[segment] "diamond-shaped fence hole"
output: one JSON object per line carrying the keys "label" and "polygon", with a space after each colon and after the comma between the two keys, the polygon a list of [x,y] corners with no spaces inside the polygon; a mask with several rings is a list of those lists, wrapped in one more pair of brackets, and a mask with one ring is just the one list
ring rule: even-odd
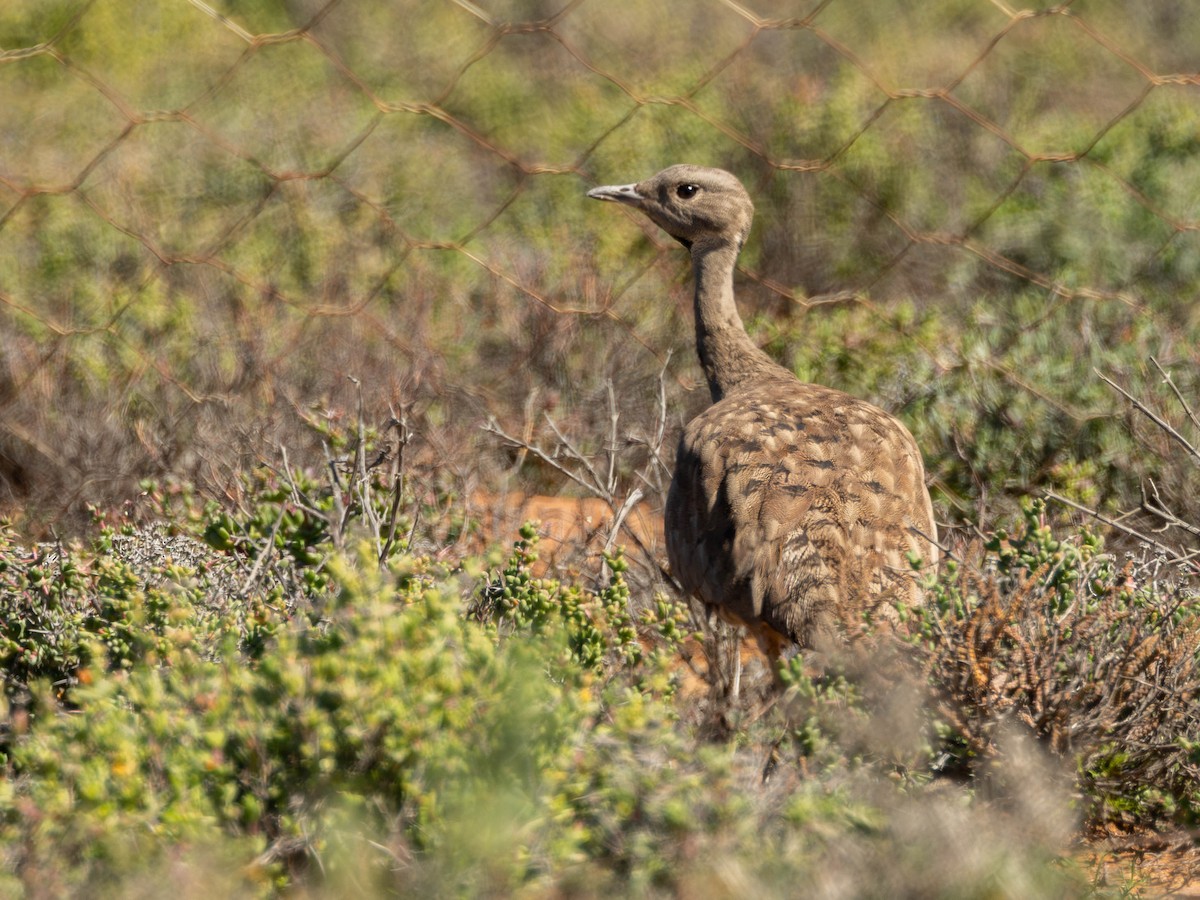
{"label": "diamond-shaped fence hole", "polygon": [[154,257],[137,241],[91,213],[80,197],[73,195],[41,195],[27,198],[13,212],[4,229],[0,230],[0,291],[11,293],[22,305],[21,317],[41,317],[55,329],[102,327],[121,305]]}
{"label": "diamond-shaped fence hole", "polygon": [[234,28],[252,36],[284,33],[307,26],[323,9],[337,4],[340,0],[290,0],[280,3],[247,2],[247,0],[209,0],[209,5],[218,13],[227,18]]}
{"label": "diamond-shaped fence hole", "polygon": [[[243,40],[189,3],[140,3],[134,7],[126,0],[96,0],[62,40],[59,48],[79,67],[125,99],[131,106],[142,111],[180,109],[206,92],[237,60],[247,47]],[[140,52],[120,52],[125,47],[138,47]]]}
{"label": "diamond-shaped fence hole", "polygon": [[[594,308],[603,308],[615,303],[634,315],[642,306],[641,299],[658,293],[660,303],[674,294],[672,284],[680,281],[687,269],[687,257],[679,251],[679,245],[646,226],[644,217],[634,211],[612,207],[599,209],[591,200],[585,205],[575,200],[573,212],[581,217],[577,236],[580,242],[577,251],[581,254],[580,271],[587,274],[584,295],[585,303]],[[624,180],[635,180],[654,174],[643,169],[627,172]],[[679,308],[682,313],[691,309],[690,294],[681,289],[679,299],[690,298]],[[621,266],[613,267],[610,260],[621,260]],[[647,294],[644,288],[651,283],[656,286]],[[586,199],[580,190],[580,197]]]}
{"label": "diamond-shaped fence hole", "polygon": [[383,223],[376,210],[356,198],[335,181],[327,179],[285,181],[278,186],[261,210],[218,255],[220,259],[254,284],[276,291],[302,306],[352,307],[369,297],[396,264],[405,247]]}
{"label": "diamond-shaped fence hole", "polygon": [[1033,272],[1069,287],[1087,285],[1103,290],[1117,290],[1127,286],[1144,261],[1168,239],[1174,229],[1137,202],[1110,174],[1085,162],[1038,162],[979,230],[977,238],[979,245]]}
{"label": "diamond-shaped fence hole", "polygon": [[[170,271],[169,298],[148,299],[126,318],[133,320],[123,328],[131,332],[135,326],[147,328],[147,335],[137,343],[162,363],[162,370],[200,396],[228,398],[235,393],[258,407],[260,416],[265,405],[261,402],[271,389],[270,375],[280,356],[296,350],[288,330],[298,327],[300,318],[284,304],[268,302],[229,273],[207,266],[174,266]],[[155,307],[177,308],[178,313],[153,324],[154,329],[139,324]]]}
{"label": "diamond-shaped fence hole", "polygon": [[1147,89],[1146,78],[1087,34],[1074,21],[1064,16],[1047,16],[1020,21],[954,90],[954,96],[1001,127],[1026,152],[1032,155],[1071,155],[1084,151],[1106,127]]}
{"label": "diamond-shaped fence hole", "polygon": [[830,256],[844,235],[825,218],[822,189],[829,177],[826,172],[774,170],[766,178],[755,178],[756,223],[741,257],[742,263],[759,275],[797,293],[802,297],[830,293],[846,287],[834,278],[830,266]]}
{"label": "diamond-shaped fence hole", "polygon": [[775,183],[777,189],[782,188],[788,198],[777,208],[786,215],[782,220],[763,218],[762,274],[794,290],[802,297],[863,291],[911,242],[903,228],[889,217],[888,210],[866,190],[830,173],[785,173]]}
{"label": "diamond-shaped fence hole", "polygon": [[571,5],[570,0],[480,0],[464,5],[483,16],[492,24],[525,24],[545,22],[558,16]]}
{"label": "diamond-shaped fence hole", "polygon": [[318,48],[302,40],[263,46],[237,66],[229,81],[194,107],[193,115],[239,152],[260,162],[274,173],[319,171],[329,166],[350,142],[367,127],[377,111],[370,99],[354,82],[342,74]]}
{"label": "diamond-shaped fence hole", "polygon": [[0,19],[0,52],[35,47],[61,35],[63,28],[88,5],[91,0],[64,0],[52,3],[45,0],[5,0],[4,14]]}
{"label": "diamond-shaped fence hole", "polygon": [[750,45],[733,59],[731,64],[695,95],[697,108],[744,134],[773,160],[780,163],[817,162],[830,158],[851,142],[888,98],[858,69],[808,29],[778,29],[759,32]]}
{"label": "diamond-shaped fence hole", "polygon": [[[512,192],[521,177],[518,170],[459,129],[431,115],[397,112],[387,114],[373,131],[338,168],[336,175],[348,188],[380,207],[401,232],[393,238],[399,246],[405,236],[417,241],[454,242],[487,222]],[[436,173],[431,169],[431,162],[436,161]]]}
{"label": "diamond-shaped fence hole", "polygon": [[0,177],[20,187],[66,187],[128,124],[128,120],[101,92],[78,77],[49,55],[39,55],[0,66],[0,150]]}
{"label": "diamond-shaped fence hole", "polygon": [[[993,205],[1027,165],[1027,159],[996,135],[980,127],[955,107],[936,98],[912,98],[891,102],[835,161],[831,170],[911,230],[960,236]],[[896,159],[919,161],[919,165],[896,166]]]}
{"label": "diamond-shaped fence hole", "polygon": [[464,247],[480,256],[496,269],[512,277],[517,284],[529,286],[554,305],[579,310],[581,300],[580,285],[583,260],[588,257],[589,233],[606,225],[616,227],[615,218],[605,214],[615,211],[601,208],[585,197],[587,185],[574,175],[541,174],[527,178],[502,209],[495,210],[495,219]]}
{"label": "diamond-shaped fence hole", "polygon": [[80,190],[116,225],[143,237],[153,248],[170,256],[205,254],[227,231],[252,212],[271,188],[272,181],[258,168],[218,146],[185,122],[159,122],[137,126],[124,141],[92,170]]}
{"label": "diamond-shaped fence hole", "polygon": [[415,0],[402,4],[339,3],[310,31],[314,39],[338,58],[382,100],[392,103],[424,103],[437,101],[453,84],[463,67],[484,47],[492,32],[488,25],[459,5],[438,0]]}
{"label": "diamond-shaped fence hole", "polygon": [[858,290],[878,301],[912,302],[917,309],[932,307],[941,310],[967,307],[977,302],[980,295],[980,281],[993,275],[988,265],[960,245],[917,241],[902,248],[901,252],[860,284]]}
{"label": "diamond-shaped fence hole", "polygon": [[757,148],[748,145],[750,140],[732,129],[725,130],[685,106],[668,103],[648,103],[634,108],[630,116],[607,135],[594,149],[588,161],[588,170],[595,173],[598,183],[633,182],[648,177],[666,165],[682,162],[722,167],[741,172],[748,165],[747,160],[758,155]]}
{"label": "diamond-shaped fence hole", "polygon": [[956,79],[986,47],[988,42],[1008,24],[1009,18],[997,4],[968,0],[952,3],[911,3],[906,0],[883,0],[869,5],[833,2],[824,7],[815,17],[814,26],[846,50],[888,91],[938,89]]}
{"label": "diamond-shaped fence hole", "polygon": [[1195,87],[1165,84],[1155,88],[1139,106],[1111,129],[1088,155],[1088,159],[1097,162],[1125,181],[1152,209],[1183,224],[1200,224],[1200,108]]}
{"label": "diamond-shaped fence hole", "polygon": [[584,4],[571,12],[556,29],[599,69],[628,85],[640,96],[672,97],[691,92],[700,78],[727,56],[738,50],[753,34],[753,24],[729,6],[710,0],[696,0],[706,10],[704,15],[679,16],[671,5],[646,3],[635,0],[618,0],[605,4]]}
{"label": "diamond-shaped fence hole", "polygon": [[564,166],[572,164],[580,152],[581,136],[602,134],[604,126],[614,124],[628,107],[628,100],[612,82],[590,71],[549,33],[506,34],[488,54],[465,71],[441,105],[495,146],[529,164]]}
{"label": "diamond-shaped fence hole", "polygon": [[[1140,296],[1171,297],[1184,322],[1194,314],[1195,306],[1194,298],[1200,294],[1200,231],[1192,230],[1171,234],[1146,257],[1137,261],[1128,280],[1120,287],[1137,291]],[[1185,286],[1181,291],[1180,284]]]}
{"label": "diamond-shaped fence hole", "polygon": [[[1172,0],[1140,0],[1134,7],[1125,0],[1087,0],[1086,4],[1079,4],[1075,13],[1102,37],[1158,75],[1200,73],[1200,19],[1191,5]],[[1130,15],[1136,16],[1138,27],[1130,27]]]}

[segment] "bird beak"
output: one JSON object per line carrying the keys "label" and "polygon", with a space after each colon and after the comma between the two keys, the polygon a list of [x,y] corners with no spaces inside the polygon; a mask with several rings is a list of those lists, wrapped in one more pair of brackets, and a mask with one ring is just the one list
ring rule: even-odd
{"label": "bird beak", "polygon": [[614,185],[597,187],[587,192],[589,198],[600,200],[619,202],[631,205],[639,205],[644,199],[636,192],[637,184],[629,184],[625,185]]}

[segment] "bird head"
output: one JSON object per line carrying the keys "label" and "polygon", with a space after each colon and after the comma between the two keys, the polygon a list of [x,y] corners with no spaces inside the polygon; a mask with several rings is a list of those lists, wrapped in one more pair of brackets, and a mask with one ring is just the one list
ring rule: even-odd
{"label": "bird head", "polygon": [[623,203],[640,210],[665,231],[689,249],[733,244],[739,251],[749,232],[753,216],[753,203],[740,181],[725,170],[689,165],[674,165],[639,183],[598,187],[589,191],[587,197]]}

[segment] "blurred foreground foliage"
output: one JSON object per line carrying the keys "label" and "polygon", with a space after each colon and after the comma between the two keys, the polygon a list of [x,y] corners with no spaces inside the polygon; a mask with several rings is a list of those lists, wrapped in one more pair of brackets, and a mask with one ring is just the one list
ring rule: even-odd
{"label": "blurred foreground foliage", "polygon": [[926,610],[910,610],[913,640],[833,661],[818,675],[794,658],[781,697],[749,688],[740,700],[696,689],[679,654],[692,637],[686,611],[662,596],[632,596],[621,552],[609,553],[601,582],[574,583],[536,572],[537,529],[524,527],[507,560],[394,550],[380,565],[376,528],[360,510],[351,515],[344,551],[300,513],[302,505],[330,493],[316,476],[297,476],[289,485],[264,484],[241,516],[210,509],[175,528],[211,536],[219,551],[180,534],[107,525],[95,545],[45,545],[26,551],[5,531],[0,547],[5,713],[0,730],[0,871],[5,890],[129,897],[169,878],[187,891],[254,897],[299,889],[318,895],[469,894],[703,896],[787,893],[804,883],[821,895],[1084,896],[1103,888],[1065,856],[1080,823],[1143,827],[1194,823],[1200,810],[1196,650],[1200,605],[1158,566],[1118,562],[1091,535],[1057,538],[1034,505],[1017,531],[997,536],[968,567],[949,564]]}

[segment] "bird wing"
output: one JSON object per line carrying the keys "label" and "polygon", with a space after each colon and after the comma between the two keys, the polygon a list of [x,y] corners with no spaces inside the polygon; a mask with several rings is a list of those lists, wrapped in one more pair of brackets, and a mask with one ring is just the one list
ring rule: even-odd
{"label": "bird wing", "polygon": [[762,622],[803,645],[817,632],[868,614],[888,598],[913,599],[918,587],[905,557],[910,551],[936,562],[936,547],[918,534],[936,535],[920,455],[910,434],[897,420],[875,407],[837,391],[789,382],[729,396],[696,417],[683,432],[667,508],[667,543],[673,569],[686,589],[731,619],[748,623]]}

